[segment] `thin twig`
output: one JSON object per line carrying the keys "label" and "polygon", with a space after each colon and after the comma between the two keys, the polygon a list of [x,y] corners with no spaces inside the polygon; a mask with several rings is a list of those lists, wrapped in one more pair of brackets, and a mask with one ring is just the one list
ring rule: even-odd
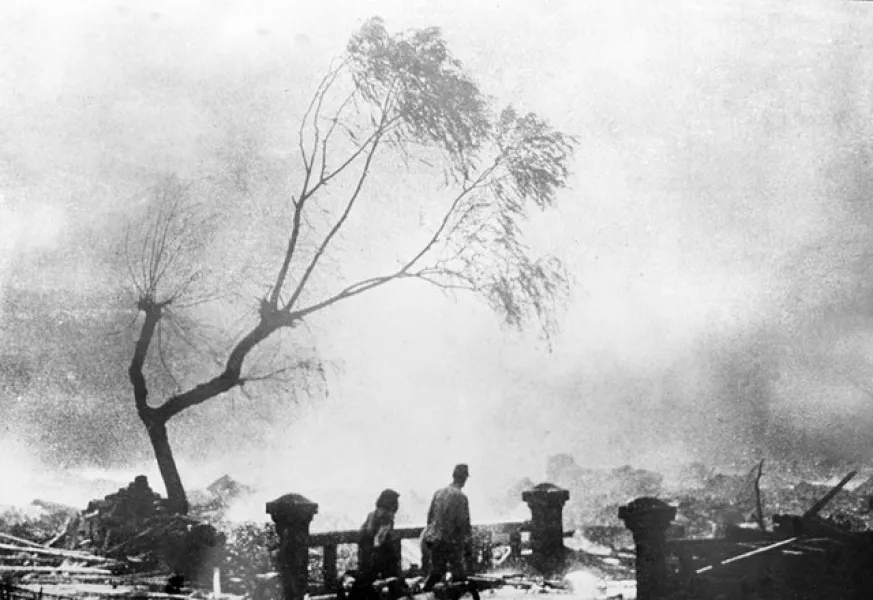
{"label": "thin twig", "polygon": [[500,159],[499,158],[494,161],[491,167],[483,171],[477,179],[472,184],[465,186],[462,190],[456,197],[445,214],[439,226],[430,239],[416,255],[409,261],[404,266],[401,270],[405,271],[409,269],[429,251],[436,243],[445,229],[451,217],[462,199],[479,186],[497,167]]}

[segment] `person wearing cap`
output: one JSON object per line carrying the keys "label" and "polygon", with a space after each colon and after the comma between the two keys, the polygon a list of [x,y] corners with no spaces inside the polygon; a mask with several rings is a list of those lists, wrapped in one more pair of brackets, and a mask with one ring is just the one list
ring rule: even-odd
{"label": "person wearing cap", "polygon": [[424,591],[430,591],[450,571],[454,582],[466,579],[465,557],[471,554],[472,531],[468,499],[462,490],[469,476],[469,470],[466,464],[459,464],[454,468],[450,485],[435,492],[428,511],[427,524],[422,536],[422,554],[426,557],[429,564],[428,575],[424,585]]}
{"label": "person wearing cap", "polygon": [[401,560],[398,541],[394,535],[394,519],[399,506],[399,494],[391,489],[385,489],[378,497],[374,511],[370,512],[361,528],[358,546],[358,572],[362,583],[371,582],[377,579],[393,577],[401,578]]}

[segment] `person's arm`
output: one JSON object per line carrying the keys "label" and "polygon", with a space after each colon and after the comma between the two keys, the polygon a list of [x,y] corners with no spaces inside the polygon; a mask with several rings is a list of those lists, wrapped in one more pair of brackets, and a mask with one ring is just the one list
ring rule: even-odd
{"label": "person's arm", "polygon": [[366,535],[371,537],[375,535],[375,534],[378,529],[378,521],[376,513],[370,513],[361,528],[361,534]]}
{"label": "person's arm", "polygon": [[459,504],[459,521],[460,531],[462,535],[464,559],[465,566],[469,570],[473,570],[473,554],[472,531],[468,498],[462,494]]}
{"label": "person's arm", "polygon": [[431,501],[428,512],[427,517],[427,525],[431,525],[434,519],[436,501],[437,499],[437,494],[434,494]]}
{"label": "person's arm", "polygon": [[381,546],[389,537],[393,530],[393,514],[385,513],[376,522],[377,529],[374,538],[374,546],[377,547]]}
{"label": "person's arm", "polygon": [[472,539],[472,530],[469,506],[468,498],[465,496],[461,496],[460,509],[460,513],[459,517],[462,536],[466,540]]}

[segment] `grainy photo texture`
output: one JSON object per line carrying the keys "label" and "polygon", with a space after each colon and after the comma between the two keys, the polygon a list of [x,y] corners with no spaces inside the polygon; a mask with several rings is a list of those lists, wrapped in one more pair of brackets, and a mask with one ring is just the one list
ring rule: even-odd
{"label": "grainy photo texture", "polygon": [[0,5],[0,600],[147,598],[170,600],[454,600],[546,594],[589,600],[873,598],[873,2],[850,0],[601,1],[235,0],[125,1],[8,0]]}

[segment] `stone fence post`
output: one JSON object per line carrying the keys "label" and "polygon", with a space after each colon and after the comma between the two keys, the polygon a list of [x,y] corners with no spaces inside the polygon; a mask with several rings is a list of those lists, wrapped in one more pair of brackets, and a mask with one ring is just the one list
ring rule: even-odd
{"label": "stone fence post", "polygon": [[676,515],[676,509],[657,498],[643,497],[635,500],[619,508],[618,516],[632,533],[636,549],[636,575],[638,600],[663,600],[667,597],[668,577],[666,531]]}
{"label": "stone fence post", "polygon": [[553,572],[558,570],[563,566],[568,552],[563,541],[563,507],[569,498],[569,491],[549,483],[542,483],[522,493],[522,500],[528,504],[531,511],[531,534],[532,562],[534,567],[543,572]]}
{"label": "stone fence post", "polygon": [[278,568],[282,579],[285,600],[303,600],[307,592],[308,582],[308,547],[311,521],[318,510],[317,504],[298,494],[288,494],[266,504],[266,511],[274,521],[280,540],[278,556]]}

